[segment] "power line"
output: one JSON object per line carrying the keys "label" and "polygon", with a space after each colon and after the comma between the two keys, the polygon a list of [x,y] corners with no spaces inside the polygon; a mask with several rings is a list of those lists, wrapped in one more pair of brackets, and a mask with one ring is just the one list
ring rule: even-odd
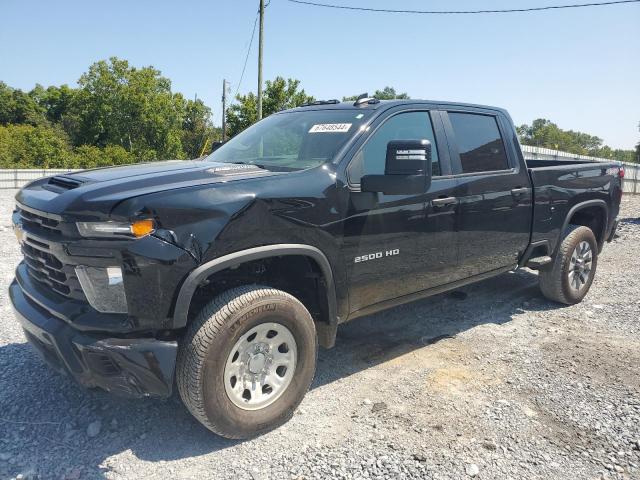
{"label": "power line", "polygon": [[319,7],[370,12],[383,13],[425,14],[441,15],[450,14],[482,14],[534,12],[538,11],[564,9],[589,7],[604,6],[619,4],[627,4],[640,2],[640,0],[622,0],[588,3],[538,7],[512,9],[494,10],[479,10],[457,11],[441,11],[409,10],[381,9],[321,3],[304,0],[286,0],[292,3]]}
{"label": "power line", "polygon": [[257,23],[259,16],[259,11],[256,15],[250,40],[245,59],[242,71],[239,82],[238,82],[236,91],[234,95],[234,100],[237,96],[240,88],[245,72],[252,45],[255,34]]}
{"label": "power line", "polygon": [[[252,45],[255,34],[258,19],[260,14],[260,10],[258,10],[255,18],[252,32],[244,63],[242,71],[239,82],[238,82],[236,91],[232,100],[233,101],[237,95],[239,91],[245,72]],[[268,0],[264,7],[266,9],[270,4],[272,0]]]}

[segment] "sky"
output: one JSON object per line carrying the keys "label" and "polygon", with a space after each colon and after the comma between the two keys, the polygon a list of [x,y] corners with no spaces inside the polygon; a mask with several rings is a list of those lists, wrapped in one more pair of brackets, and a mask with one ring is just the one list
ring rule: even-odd
{"label": "sky", "polygon": [[[602,7],[493,15],[445,16],[369,13],[304,6],[281,0],[272,0],[265,13],[264,79],[271,79],[278,75],[299,79],[306,92],[321,100],[374,91],[388,85],[415,98],[480,103],[508,108],[516,124],[528,123],[537,118],[548,118],[562,127],[597,135],[613,148],[632,148],[640,139],[640,3]],[[212,108],[215,122],[220,124],[222,80],[230,81],[232,96],[237,90],[259,0],[186,0],[181,2],[161,0],[111,0],[107,2],[80,0],[2,0],[0,10],[0,80],[15,88],[29,90],[37,83],[44,85],[74,84],[91,63],[116,55],[139,67],[153,65],[172,81],[172,88],[190,98],[196,95]],[[513,8],[583,2],[576,0],[343,0],[323,0],[328,3],[379,8],[452,10]],[[257,90],[257,32],[239,93]]]}

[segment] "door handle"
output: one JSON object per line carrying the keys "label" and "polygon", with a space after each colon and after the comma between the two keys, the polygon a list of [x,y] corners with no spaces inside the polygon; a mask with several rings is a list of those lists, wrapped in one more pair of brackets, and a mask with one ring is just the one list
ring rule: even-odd
{"label": "door handle", "polygon": [[511,190],[511,194],[514,196],[519,196],[528,193],[529,189],[525,187],[519,187]]}
{"label": "door handle", "polygon": [[435,207],[440,207],[449,205],[457,203],[457,198],[455,197],[446,197],[442,198],[437,198],[432,200],[432,205]]}

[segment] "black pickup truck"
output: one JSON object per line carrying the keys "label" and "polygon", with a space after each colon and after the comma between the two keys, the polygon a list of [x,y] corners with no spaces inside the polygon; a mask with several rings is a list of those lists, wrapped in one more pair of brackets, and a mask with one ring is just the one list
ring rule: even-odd
{"label": "black pickup truck", "polygon": [[192,161],[171,161],[92,170],[37,180],[17,193],[13,224],[24,255],[10,289],[10,298],[28,339],[51,365],[85,385],[128,396],[170,396],[175,384],[188,410],[210,430],[226,437],[246,438],[274,428],[289,419],[313,380],[318,346],[332,347],[339,323],[525,266],[538,271],[542,295],[567,305],[580,302],[591,286],[602,246],[614,236],[621,195],[622,170],[616,163],[560,163],[524,160],[511,119],[503,109],[475,105],[411,100],[383,101],[364,97],[353,103],[321,101],[271,115],[232,139],[204,159]]}

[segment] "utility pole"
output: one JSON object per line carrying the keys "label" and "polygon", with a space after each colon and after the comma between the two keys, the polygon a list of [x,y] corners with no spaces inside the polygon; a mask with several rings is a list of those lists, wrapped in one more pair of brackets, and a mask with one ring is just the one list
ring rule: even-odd
{"label": "utility pole", "polygon": [[260,0],[259,17],[259,41],[258,64],[258,80],[257,103],[257,119],[258,121],[262,119],[262,74],[263,52],[263,37],[264,15],[264,0]]}
{"label": "utility pole", "polygon": [[226,140],[226,136],[227,132],[226,127],[226,99],[227,87],[227,83],[226,79],[223,79],[222,105],[222,141],[225,142]]}

